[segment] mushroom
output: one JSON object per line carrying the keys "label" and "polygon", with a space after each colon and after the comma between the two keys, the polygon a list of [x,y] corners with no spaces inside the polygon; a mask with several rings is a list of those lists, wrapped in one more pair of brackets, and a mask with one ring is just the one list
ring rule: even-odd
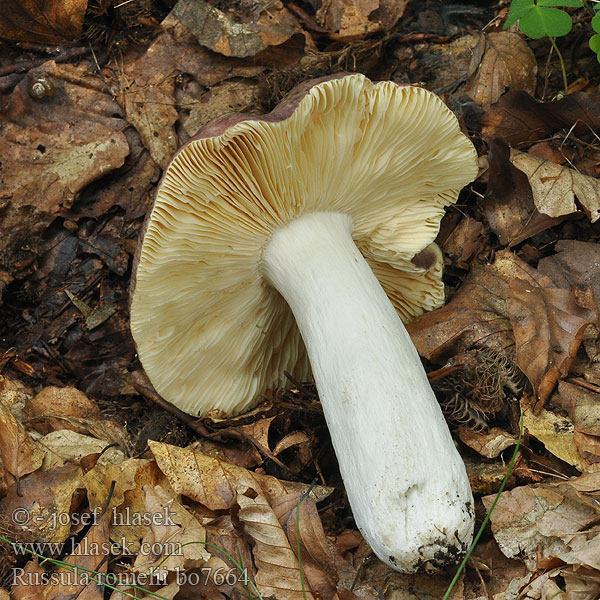
{"label": "mushroom", "polygon": [[376,555],[390,566],[404,572],[430,571],[456,563],[470,544],[474,525],[473,500],[467,476],[417,352],[402,322],[443,304],[442,255],[433,242],[446,206],[456,201],[459,191],[478,173],[475,147],[460,130],[456,117],[436,95],[424,89],[384,82],[374,84],[360,74],[314,80],[301,85],[269,115],[229,115],[210,123],[177,153],[161,180],[135,262],[131,304],[131,329],[143,367],[158,393],[181,410],[201,417],[217,411],[231,416],[249,409],[269,386],[283,385],[285,369],[302,381],[312,370],[355,521]]}

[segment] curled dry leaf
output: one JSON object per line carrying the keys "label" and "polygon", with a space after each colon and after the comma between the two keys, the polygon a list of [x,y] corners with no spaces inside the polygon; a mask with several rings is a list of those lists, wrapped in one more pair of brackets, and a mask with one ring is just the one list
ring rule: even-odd
{"label": "curled dry leaf", "polygon": [[171,13],[197,38],[201,45],[224,56],[241,58],[255,56],[270,46],[279,46],[296,34],[302,35],[300,27],[293,16],[279,0],[271,0],[265,3],[233,4],[219,8],[202,0],[179,0]]}
{"label": "curled dry leaf", "polygon": [[517,277],[524,278],[535,283],[537,276],[534,270],[509,251],[496,253],[496,259],[492,265],[476,265],[449,303],[440,309],[426,313],[408,324],[407,328],[420,355],[437,364],[443,364],[449,359],[474,347],[482,347],[503,355],[514,348],[514,338],[510,324],[507,301],[510,296],[510,282]]}
{"label": "curled dry leaf", "polygon": [[523,262],[509,251],[498,252],[494,264],[474,268],[449,304],[437,310],[425,314],[409,324],[407,328],[420,354],[435,363],[442,364],[451,357],[475,347],[485,348],[504,356],[516,355],[516,363],[530,381],[540,408],[549,396],[558,380],[566,375],[579,347],[586,327],[597,320],[597,308],[590,288],[585,292],[575,292],[554,287],[551,280]]}
{"label": "curled dry leaf", "polygon": [[573,240],[559,240],[554,248],[556,254],[541,259],[538,264],[538,270],[551,279],[556,287],[568,289],[573,287],[584,288],[592,286],[596,300],[600,302],[600,246],[596,243]]}
{"label": "curled dry leaf", "polygon": [[316,505],[313,499],[303,495],[299,499],[297,494],[291,493],[276,498],[272,504],[275,513],[286,534],[291,547],[295,551],[300,540],[303,572],[312,589],[317,590],[325,599],[333,598],[336,592],[336,584],[338,579],[336,562],[332,551],[328,544]]}
{"label": "curled dry leaf", "polygon": [[501,452],[517,443],[517,439],[503,430],[497,427],[492,428],[487,431],[474,431],[460,426],[459,433],[460,440],[486,458],[495,458],[501,454]]}
{"label": "curled dry leaf", "polygon": [[600,103],[597,96],[582,92],[575,92],[558,101],[540,103],[524,91],[511,91],[504,95],[482,118],[482,131],[485,138],[489,140],[496,137],[503,137],[512,147],[528,146],[536,141],[550,137],[560,130],[569,130],[573,127],[573,132],[579,136],[589,136],[591,132],[600,130]]}
{"label": "curled dry leaf", "polygon": [[470,97],[480,106],[486,110],[493,104],[498,101],[507,88],[513,91],[520,90],[533,94],[536,86],[537,62],[533,53],[523,38],[515,33],[504,31],[480,35],[478,43],[473,53],[473,58],[469,69],[470,73],[466,83],[465,92]]}
{"label": "curled dry leaf", "polygon": [[76,40],[81,34],[82,28],[88,0],[5,0],[0,18],[0,38],[23,42],[27,41],[51,45]]}
{"label": "curled dry leaf", "polygon": [[600,180],[584,175],[568,167],[512,149],[510,159],[512,164],[527,175],[532,190],[534,202],[538,211],[551,217],[558,217],[576,212],[577,208],[574,198],[577,198],[592,223],[600,218]]}
{"label": "curled dry leaf", "polygon": [[557,224],[559,220],[541,213],[536,207],[530,182],[526,174],[514,166],[510,161],[510,149],[505,141],[501,139],[495,139],[491,142],[488,157],[489,167],[487,196],[485,200],[484,211],[490,226],[502,244],[511,247],[536,234]]}
{"label": "curled dry leaf", "polygon": [[[148,442],[160,468],[168,479],[175,493],[180,493],[212,510],[223,510],[239,507],[237,514],[246,534],[253,540],[253,553],[256,570],[255,582],[264,596],[273,596],[287,600],[300,600],[303,596],[300,571],[296,554],[273,508],[282,497],[286,498],[283,515],[293,500],[297,503],[304,493],[319,500],[329,495],[329,490],[318,486],[312,489],[306,485],[280,481],[273,477],[258,474],[198,453],[189,448],[181,448],[156,442]],[[301,528],[314,529],[314,525],[305,522],[301,515]],[[314,570],[316,580],[321,584],[323,581]],[[312,593],[307,593],[307,598],[313,598]],[[315,515],[306,515],[311,519]]]}

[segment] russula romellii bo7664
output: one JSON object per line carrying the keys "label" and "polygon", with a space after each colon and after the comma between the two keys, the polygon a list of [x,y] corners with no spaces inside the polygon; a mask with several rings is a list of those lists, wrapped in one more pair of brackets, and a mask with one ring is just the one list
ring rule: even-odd
{"label": "russula romellii bo7664", "polygon": [[362,75],[348,75],[303,83],[268,116],[231,115],[210,123],[175,155],[160,184],[136,260],[131,305],[131,328],[142,364],[158,393],[181,410],[201,417],[216,409],[230,415],[245,412],[265,389],[284,383],[284,369],[304,380],[312,369],[356,523],[376,554],[391,566],[406,573],[448,566],[463,554],[473,535],[473,502],[467,475],[418,356],[402,322],[443,304],[440,251],[433,244],[445,206],[455,202],[459,192],[477,173],[476,152],[452,113],[436,95],[419,88],[385,82],[373,84]]}

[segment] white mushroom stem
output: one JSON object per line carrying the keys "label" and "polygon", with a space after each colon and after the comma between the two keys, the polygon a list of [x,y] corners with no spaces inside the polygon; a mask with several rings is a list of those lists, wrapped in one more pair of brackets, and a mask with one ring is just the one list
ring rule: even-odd
{"label": "white mushroom stem", "polygon": [[352,239],[353,221],[347,214],[321,212],[304,215],[275,231],[263,255],[265,277],[283,296],[291,308],[308,351],[312,369],[350,503],[359,529],[378,557],[395,569],[407,572],[435,569],[455,563],[471,543],[474,521],[473,500],[465,467],[456,449],[417,352],[401,320],[378,281]]}

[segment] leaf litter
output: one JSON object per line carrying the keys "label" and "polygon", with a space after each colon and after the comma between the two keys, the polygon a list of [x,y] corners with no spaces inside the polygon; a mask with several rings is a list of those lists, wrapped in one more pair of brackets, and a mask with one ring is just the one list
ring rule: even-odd
{"label": "leaf litter", "polygon": [[[363,72],[373,79],[422,84],[442,95],[477,145],[482,172],[443,219],[438,242],[444,254],[447,305],[414,321],[408,326],[466,463],[481,521],[506,475],[506,457],[516,444],[521,409],[526,433],[513,471],[469,566],[449,597],[472,600],[550,599],[595,600],[600,596],[600,534],[597,529],[600,462],[599,221],[600,130],[596,62],[575,51],[576,37],[564,38],[573,47],[573,85],[566,97],[551,99],[562,86],[558,66],[543,39],[532,42],[514,31],[501,31],[506,12],[501,3],[345,1],[305,2],[105,2],[25,2],[0,16],[0,340],[0,598],[48,597],[175,598],[442,598],[453,574],[407,576],[392,572],[375,558],[353,524],[314,386],[291,380],[288,389],[264,390],[265,404],[242,418],[199,422],[168,414],[142,377],[128,329],[128,283],[138,234],[156,185],[173,152],[211,119],[229,112],[265,112],[299,81],[343,70]],[[37,543],[48,559],[17,552],[11,543]],[[15,509],[29,514],[27,523],[15,523]],[[133,519],[133,515],[163,515],[163,521]],[[72,578],[74,568],[96,579]]]}

